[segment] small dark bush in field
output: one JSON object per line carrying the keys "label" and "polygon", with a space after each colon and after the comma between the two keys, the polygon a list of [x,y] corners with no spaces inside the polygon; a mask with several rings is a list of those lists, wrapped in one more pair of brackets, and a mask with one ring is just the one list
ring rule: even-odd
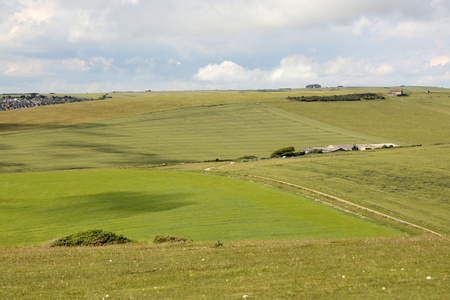
{"label": "small dark bush in field", "polygon": [[183,242],[192,241],[188,239],[180,237],[172,236],[168,236],[157,235],[154,239],[154,243],[160,244],[161,243],[166,243],[171,242],[169,243],[179,242]]}
{"label": "small dark bush in field", "polygon": [[132,242],[130,239],[114,233],[101,230],[86,230],[88,231],[78,232],[78,233],[61,238],[51,243],[50,247],[67,246],[65,247],[84,246],[98,246],[114,244],[123,244]]}
{"label": "small dark bush in field", "polygon": [[258,157],[253,155],[247,155],[249,156],[245,156],[238,158],[238,160],[242,160],[245,159],[243,160],[248,159],[255,159]]}
{"label": "small dark bush in field", "polygon": [[212,247],[214,248],[223,247],[223,243],[218,240],[217,243],[216,241]]}
{"label": "small dark bush in field", "polygon": [[290,146],[288,147],[282,148],[275,151],[271,154],[271,157],[275,157],[290,156],[294,156],[295,150],[296,149],[292,146]]}

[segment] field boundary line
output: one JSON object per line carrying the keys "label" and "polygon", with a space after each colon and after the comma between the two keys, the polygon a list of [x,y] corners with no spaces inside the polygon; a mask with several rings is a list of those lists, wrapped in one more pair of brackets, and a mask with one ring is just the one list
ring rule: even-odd
{"label": "field boundary line", "polygon": [[266,180],[275,182],[294,187],[301,189],[332,199],[358,208],[378,215],[398,222],[420,229],[439,236],[443,235],[434,231],[415,224],[410,222],[405,221],[391,216],[369,208],[365,207],[337,197],[315,190],[306,187],[275,179],[254,175],[248,175],[248,176]]}

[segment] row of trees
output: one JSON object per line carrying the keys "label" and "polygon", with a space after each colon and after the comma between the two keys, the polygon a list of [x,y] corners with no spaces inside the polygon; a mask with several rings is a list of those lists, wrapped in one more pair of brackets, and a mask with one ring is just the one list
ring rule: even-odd
{"label": "row of trees", "polygon": [[311,102],[322,101],[328,102],[329,101],[355,101],[366,100],[385,99],[385,97],[374,93],[359,93],[355,94],[340,95],[322,96],[313,96],[287,97],[288,100],[297,101]]}

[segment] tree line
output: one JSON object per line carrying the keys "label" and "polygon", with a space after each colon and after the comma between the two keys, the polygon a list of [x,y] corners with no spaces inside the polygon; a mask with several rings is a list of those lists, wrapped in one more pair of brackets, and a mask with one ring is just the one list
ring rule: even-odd
{"label": "tree line", "polygon": [[323,101],[327,102],[334,101],[353,101],[368,100],[385,99],[385,97],[374,93],[359,93],[355,94],[340,95],[320,96],[307,96],[293,97],[289,96],[286,98],[287,100],[296,101],[310,102]]}

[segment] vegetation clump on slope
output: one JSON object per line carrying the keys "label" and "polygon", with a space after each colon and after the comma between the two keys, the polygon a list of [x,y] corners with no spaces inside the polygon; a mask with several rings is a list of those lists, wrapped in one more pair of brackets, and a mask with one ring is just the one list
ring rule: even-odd
{"label": "vegetation clump on slope", "polygon": [[385,97],[379,95],[374,93],[357,93],[353,94],[341,95],[319,96],[310,96],[292,97],[288,96],[287,98],[288,100],[308,102],[325,101],[325,102],[334,101],[353,101],[368,100],[385,99]]}
{"label": "vegetation clump on slope", "polygon": [[295,148],[292,146],[288,146],[290,147],[285,147],[277,150],[272,153],[271,155],[272,159],[274,157],[283,157],[298,156],[306,154],[303,152],[295,152]]}
{"label": "vegetation clump on slope", "polygon": [[118,235],[114,233],[101,230],[87,230],[61,238],[51,243],[50,247],[57,247],[64,246],[68,247],[83,246],[100,246],[114,244],[123,244],[132,242],[131,240],[121,235]]}
{"label": "vegetation clump on slope", "polygon": [[167,236],[160,235],[156,235],[154,239],[154,243],[158,244],[165,243],[171,243],[182,242],[193,241],[186,238],[174,236],[169,235]]}

